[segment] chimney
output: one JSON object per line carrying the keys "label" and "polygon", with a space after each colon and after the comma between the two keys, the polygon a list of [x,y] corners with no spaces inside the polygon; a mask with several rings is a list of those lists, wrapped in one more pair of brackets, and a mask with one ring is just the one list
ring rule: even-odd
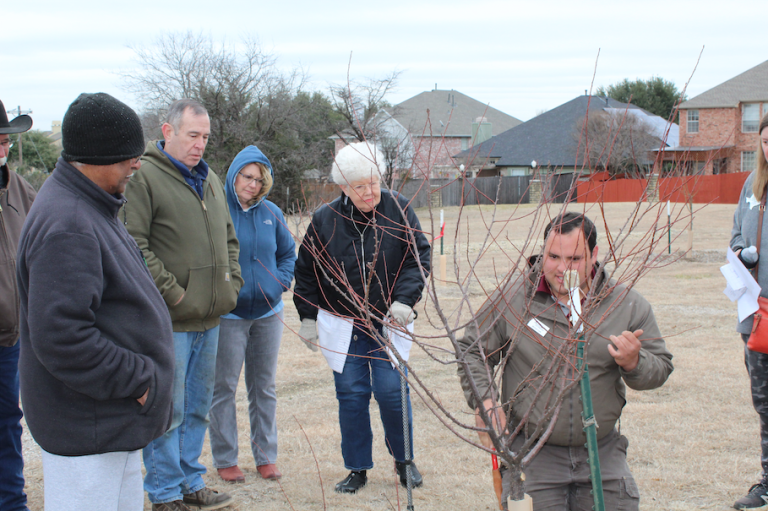
{"label": "chimney", "polygon": [[477,118],[472,124],[472,137],[469,144],[475,145],[479,145],[492,137],[492,124],[483,116]]}

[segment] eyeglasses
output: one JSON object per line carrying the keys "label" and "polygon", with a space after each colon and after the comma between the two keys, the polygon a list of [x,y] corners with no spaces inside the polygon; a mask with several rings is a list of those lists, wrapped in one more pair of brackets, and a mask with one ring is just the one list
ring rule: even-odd
{"label": "eyeglasses", "polygon": [[1,144],[6,152],[10,150],[14,145],[15,144],[11,142],[10,138],[0,141],[0,146]]}
{"label": "eyeglasses", "polygon": [[252,176],[248,176],[243,174],[242,172],[238,172],[238,173],[244,181],[245,182],[245,186],[249,186],[252,182],[258,185],[263,185],[265,179]]}
{"label": "eyeglasses", "polygon": [[375,181],[370,183],[358,185],[352,187],[355,193],[362,194],[366,192],[369,188],[372,190],[378,190],[380,187],[380,181]]}

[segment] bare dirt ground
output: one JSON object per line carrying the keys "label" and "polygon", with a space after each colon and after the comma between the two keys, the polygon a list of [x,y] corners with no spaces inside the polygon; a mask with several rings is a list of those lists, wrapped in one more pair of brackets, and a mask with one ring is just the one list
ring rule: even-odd
{"label": "bare dirt ground", "polygon": [[[630,441],[629,462],[641,490],[642,511],[668,510],[725,510],[757,480],[760,471],[758,421],[751,404],[748,381],[743,362],[743,344],[735,332],[735,306],[723,295],[724,279],[719,271],[729,239],[734,205],[713,205],[702,208],[695,205],[693,248],[690,258],[662,264],[639,282],[636,287],[651,303],[674,360],[675,370],[665,386],[655,391],[629,393],[620,428]],[[321,354],[309,351],[290,329],[298,331],[299,321],[289,293],[285,293],[286,328],[281,349],[277,382],[280,444],[278,464],[285,476],[279,483],[263,481],[256,471],[249,444],[246,394],[242,384],[237,396],[240,428],[240,465],[246,474],[246,484],[230,485],[220,480],[214,471],[207,441],[201,461],[210,469],[205,481],[212,487],[233,494],[236,510],[286,510],[297,509],[380,510],[405,509],[405,491],[396,484],[392,462],[385,449],[377,407],[372,405],[375,468],[369,472],[369,485],[356,495],[337,495],[333,485],[347,474],[343,466],[332,376]],[[418,510],[496,510],[489,456],[463,441],[441,423],[417,397],[413,395],[416,462],[424,476],[424,487],[414,490],[414,508]],[[532,206],[500,208],[497,218],[519,217],[515,222],[494,224],[493,233],[500,233],[504,241],[489,249],[479,268],[480,282],[492,284],[494,275],[508,270],[510,262],[503,252],[514,252],[528,236]],[[470,418],[453,365],[437,363],[415,348],[410,356],[415,370],[449,410],[466,420]],[[43,510],[43,482],[39,448],[25,430],[26,479],[30,510]],[[458,247],[465,257],[477,253],[486,229],[481,218],[488,218],[491,208],[467,210]],[[605,222],[614,237],[632,210],[633,204],[608,204],[605,208]],[[454,230],[459,208],[446,209],[446,251],[452,259]],[[458,303],[454,285],[437,287],[445,311]],[[687,248],[688,236],[682,225],[673,227],[673,252]],[[435,315],[422,304],[416,330],[428,334],[431,329],[428,318]],[[599,220],[598,246],[604,251],[607,244],[603,222]],[[473,306],[480,306],[485,295],[477,285],[472,294]],[[424,229],[430,230],[429,211],[418,210]],[[648,231],[656,218],[644,218],[637,233]],[[587,214],[595,220],[601,215],[595,205],[587,205]],[[662,254],[668,250],[665,242],[655,251]],[[586,206],[575,203],[570,210],[583,210]],[[456,430],[473,438],[474,433]],[[527,250],[538,249],[538,242]]]}

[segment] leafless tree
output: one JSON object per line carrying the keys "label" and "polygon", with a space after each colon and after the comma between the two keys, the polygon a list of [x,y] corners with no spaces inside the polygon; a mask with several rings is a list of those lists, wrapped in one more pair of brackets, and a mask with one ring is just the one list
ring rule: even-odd
{"label": "leafless tree", "polygon": [[177,99],[186,97],[198,100],[207,108],[211,121],[211,135],[205,155],[206,160],[216,172],[224,173],[235,155],[247,145],[256,144],[270,159],[275,169],[275,202],[284,207],[293,201],[283,193],[291,189],[298,190],[303,170],[327,167],[332,159],[332,143],[328,138],[340,128],[333,118],[331,102],[323,94],[305,92],[306,76],[300,68],[285,73],[278,68],[276,57],[263,49],[257,40],[249,37],[237,43],[217,42],[208,36],[192,32],[162,34],[152,45],[132,48],[136,54],[138,69],[123,74],[125,87],[144,101],[142,116],[146,133],[153,138],[159,138],[158,128],[170,103]]}
{"label": "leafless tree", "polygon": [[630,178],[638,178],[646,176],[653,163],[650,151],[665,144],[653,133],[652,129],[642,117],[634,114],[631,110],[614,110],[610,112],[600,111],[593,111],[588,114],[588,118],[581,118],[574,127],[573,135],[576,140],[581,140],[586,149],[589,165],[592,169],[608,171],[611,176],[622,174]]}
{"label": "leafless tree", "polygon": [[335,111],[343,117],[344,123],[341,135],[358,141],[375,140],[378,132],[378,124],[385,120],[376,116],[382,109],[390,106],[385,97],[394,89],[401,74],[401,71],[394,71],[382,78],[371,78],[359,80],[349,78],[346,84],[330,84],[329,89]]}
{"label": "leafless tree", "polygon": [[383,179],[388,186],[392,186],[393,180],[397,179],[410,170],[413,164],[413,159],[414,149],[410,133],[407,132],[398,136],[395,134],[379,136],[378,141],[378,146],[384,155],[386,167],[386,173]]}

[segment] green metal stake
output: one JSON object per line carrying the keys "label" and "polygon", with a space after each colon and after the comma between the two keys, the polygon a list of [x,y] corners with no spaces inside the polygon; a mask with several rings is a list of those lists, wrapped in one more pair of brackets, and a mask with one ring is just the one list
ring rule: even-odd
{"label": "green metal stake", "polygon": [[[605,511],[605,507],[596,433],[596,421],[594,416],[588,365],[587,363],[584,367],[584,369],[580,384],[583,408],[582,415],[582,420],[587,441],[588,454],[592,484],[592,491],[594,502],[593,511]],[[577,370],[581,370],[584,359],[584,345],[586,344],[583,335],[578,338],[577,359]]]}
{"label": "green metal stake", "polygon": [[672,255],[671,254],[671,217],[670,206],[670,202],[668,199],[667,204],[668,228],[668,254]]}
{"label": "green metal stake", "polygon": [[444,255],[444,249],[443,251],[444,245],[444,210],[441,209],[440,216],[441,237],[440,238],[440,255]]}
{"label": "green metal stake", "polygon": [[584,369],[580,383],[581,396],[583,408],[582,415],[583,429],[586,435],[588,455],[590,470],[590,478],[592,482],[592,493],[594,501],[593,511],[605,511],[605,506],[597,443],[596,429],[597,425],[594,415],[588,366],[584,359],[584,347],[586,343],[583,332],[583,322],[580,323],[581,315],[581,298],[579,282],[579,273],[575,270],[566,270],[563,275],[563,282],[569,290],[570,302],[570,314],[571,324],[575,327],[578,323],[577,356],[577,371]]}

